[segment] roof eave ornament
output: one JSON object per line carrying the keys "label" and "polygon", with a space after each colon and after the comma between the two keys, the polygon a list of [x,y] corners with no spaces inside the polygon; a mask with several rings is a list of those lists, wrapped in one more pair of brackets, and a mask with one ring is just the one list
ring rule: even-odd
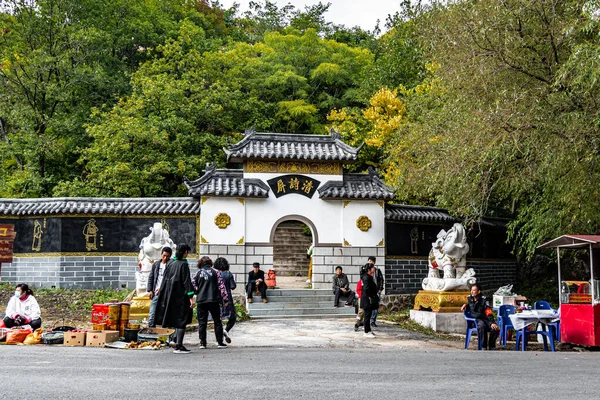
{"label": "roof eave ornament", "polygon": [[247,136],[249,136],[255,133],[256,133],[256,128],[257,127],[253,126],[251,128],[244,131],[244,135]]}
{"label": "roof eave ornament", "polygon": [[339,131],[335,131],[334,128],[331,128],[330,131],[331,138],[335,140],[342,140],[342,139],[341,135]]}

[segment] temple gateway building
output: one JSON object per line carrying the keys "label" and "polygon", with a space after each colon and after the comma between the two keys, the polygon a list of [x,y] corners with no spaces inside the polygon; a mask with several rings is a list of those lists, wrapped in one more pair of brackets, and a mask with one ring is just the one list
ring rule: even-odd
{"label": "temple gateway building", "polygon": [[[345,173],[343,167],[356,161],[362,146],[357,148],[344,143],[337,132],[326,135],[306,135],[249,132],[241,141],[224,149],[230,169],[219,169],[210,164],[198,180],[184,182],[189,190],[189,198],[78,198],[0,199],[0,224],[13,224],[17,234],[13,248],[13,262],[0,265],[2,282],[26,282],[36,286],[76,288],[135,287],[141,240],[149,235],[154,224],[160,222],[175,243],[187,243],[193,248],[191,258],[207,255],[214,259],[220,256],[228,258],[239,288],[243,288],[253,262],[259,262],[264,270],[274,269],[278,274],[308,274],[307,250],[312,245],[312,272],[310,278],[314,289],[330,289],[335,266],[341,265],[353,283],[358,281],[359,268],[366,263],[368,256],[376,256],[378,265],[385,273],[385,293],[390,294],[416,293],[421,287],[421,279],[427,275],[427,255],[440,229],[449,229],[456,220],[443,209],[390,204],[394,197],[391,189],[383,183],[373,169],[361,174]],[[479,230],[470,232],[468,264],[476,270],[479,282],[491,289],[515,281],[516,264],[505,244],[505,220],[487,219],[480,221]],[[298,237],[283,241],[280,237],[285,229]]]}

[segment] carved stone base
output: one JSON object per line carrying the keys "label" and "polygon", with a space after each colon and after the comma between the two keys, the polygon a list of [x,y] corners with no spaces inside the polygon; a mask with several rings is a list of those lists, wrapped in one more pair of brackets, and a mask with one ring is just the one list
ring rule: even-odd
{"label": "carved stone base", "polygon": [[467,299],[471,292],[464,291],[458,292],[437,292],[424,290],[420,290],[416,297],[415,296],[414,310],[429,310],[442,313],[449,312],[460,312],[463,304],[467,303]]}
{"label": "carved stone base", "polygon": [[148,296],[142,296],[138,297],[134,297],[132,300],[130,310],[130,320],[134,321],[146,319],[148,317],[151,300]]}

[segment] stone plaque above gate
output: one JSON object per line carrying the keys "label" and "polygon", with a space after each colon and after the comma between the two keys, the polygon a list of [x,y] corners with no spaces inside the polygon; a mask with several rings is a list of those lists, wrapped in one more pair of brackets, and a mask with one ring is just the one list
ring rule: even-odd
{"label": "stone plaque above gate", "polygon": [[292,174],[290,175],[284,175],[273,178],[267,181],[276,198],[289,194],[299,194],[309,198],[313,196],[320,183],[320,181],[308,176]]}

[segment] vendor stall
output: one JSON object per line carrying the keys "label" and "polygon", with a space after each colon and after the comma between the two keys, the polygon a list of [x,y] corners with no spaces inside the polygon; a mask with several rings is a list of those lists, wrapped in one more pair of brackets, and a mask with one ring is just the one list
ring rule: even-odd
{"label": "vendor stall", "polygon": [[[600,281],[594,271],[594,262],[600,254],[600,235],[564,235],[537,247],[539,248],[556,248],[558,265],[558,275],[560,299],[560,320],[561,342],[590,346],[600,346]],[[590,281],[561,281],[560,249],[585,249],[589,250],[590,266]]]}

